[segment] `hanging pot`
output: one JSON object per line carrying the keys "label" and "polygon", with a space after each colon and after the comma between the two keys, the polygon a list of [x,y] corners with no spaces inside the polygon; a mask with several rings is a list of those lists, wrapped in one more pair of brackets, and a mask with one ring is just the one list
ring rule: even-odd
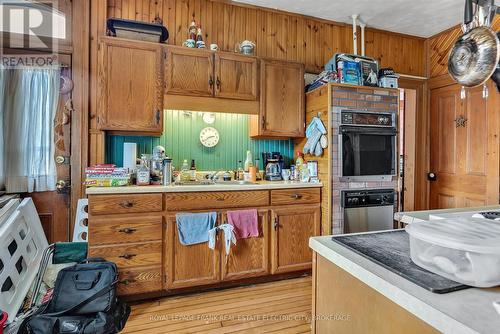
{"label": "hanging pot", "polygon": [[476,6],[476,14],[474,17],[473,10],[472,0],[466,0],[465,4],[463,28],[464,33],[455,43],[449,54],[448,65],[448,69],[450,74],[454,80],[463,86],[472,87],[480,85],[487,81],[495,71],[500,58],[500,44],[499,39],[495,33],[488,27],[496,10],[496,6],[484,7]]}
{"label": "hanging pot", "polygon": [[486,27],[477,27],[469,31],[460,37],[450,51],[448,63],[448,70],[453,79],[463,86],[470,87],[474,87],[482,84],[488,80],[495,71],[500,58],[500,43],[496,34]]}
{"label": "hanging pot", "polygon": [[[500,92],[500,60],[499,63],[498,63],[495,71],[491,77],[492,81],[493,80],[497,87],[498,92]],[[500,32],[499,33],[498,31],[497,36],[500,40]]]}

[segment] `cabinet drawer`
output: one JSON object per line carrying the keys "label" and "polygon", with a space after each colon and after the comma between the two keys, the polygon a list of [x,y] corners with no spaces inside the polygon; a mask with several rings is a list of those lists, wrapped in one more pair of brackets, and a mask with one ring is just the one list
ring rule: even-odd
{"label": "cabinet drawer", "polygon": [[122,218],[112,217],[102,217],[91,217],[89,221],[89,246],[102,245],[106,245],[122,243],[129,243],[151,241],[162,240],[162,216],[140,217],[142,216]]}
{"label": "cabinet drawer", "polygon": [[161,266],[156,267],[133,268],[125,270],[119,271],[119,276],[117,286],[117,293],[120,295],[130,295],[158,291],[162,290],[162,281]]}
{"label": "cabinet drawer", "polygon": [[172,211],[207,209],[214,209],[240,207],[252,207],[265,206],[269,205],[269,195],[268,191],[229,191],[225,192],[202,192],[170,193],[165,196],[166,200],[165,204],[167,210]]}
{"label": "cabinet drawer", "polygon": [[301,204],[311,204],[320,202],[320,188],[306,188],[302,189],[296,188],[298,189],[289,189],[275,190],[271,191],[271,204],[274,205]]}
{"label": "cabinet drawer", "polygon": [[162,211],[162,194],[128,194],[124,195],[97,195],[89,196],[89,213],[92,215],[111,214],[134,213],[139,213],[143,212],[145,213]]}
{"label": "cabinet drawer", "polygon": [[161,266],[162,256],[162,244],[161,240],[156,242],[142,243],[121,245],[119,246],[109,246],[89,247],[89,257],[102,257],[108,261],[116,263],[116,264],[120,270],[122,269],[140,266]]}

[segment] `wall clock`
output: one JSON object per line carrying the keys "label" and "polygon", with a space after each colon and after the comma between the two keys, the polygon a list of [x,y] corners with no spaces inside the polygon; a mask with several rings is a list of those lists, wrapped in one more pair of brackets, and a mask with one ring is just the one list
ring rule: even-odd
{"label": "wall clock", "polygon": [[205,127],[207,128],[202,129],[200,133],[200,142],[206,147],[212,147],[216,146],[219,141],[219,131],[212,127]]}

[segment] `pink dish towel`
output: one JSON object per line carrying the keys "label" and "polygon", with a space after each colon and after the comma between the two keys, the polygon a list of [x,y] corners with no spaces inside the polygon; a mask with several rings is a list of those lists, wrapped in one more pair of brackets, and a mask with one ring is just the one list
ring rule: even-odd
{"label": "pink dish towel", "polygon": [[256,209],[247,210],[229,211],[227,213],[228,223],[234,227],[234,232],[237,240],[242,239],[259,236],[258,219],[258,214]]}

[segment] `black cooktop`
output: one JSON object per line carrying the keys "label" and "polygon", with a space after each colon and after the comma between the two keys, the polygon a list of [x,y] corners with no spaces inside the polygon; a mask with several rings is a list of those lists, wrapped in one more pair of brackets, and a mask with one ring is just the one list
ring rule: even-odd
{"label": "black cooktop", "polygon": [[411,259],[410,254],[409,235],[403,230],[395,230],[386,232],[351,235],[347,235],[332,237],[332,240],[344,246],[400,276],[432,292],[440,294],[465,289],[470,287],[428,271],[414,264]]}

